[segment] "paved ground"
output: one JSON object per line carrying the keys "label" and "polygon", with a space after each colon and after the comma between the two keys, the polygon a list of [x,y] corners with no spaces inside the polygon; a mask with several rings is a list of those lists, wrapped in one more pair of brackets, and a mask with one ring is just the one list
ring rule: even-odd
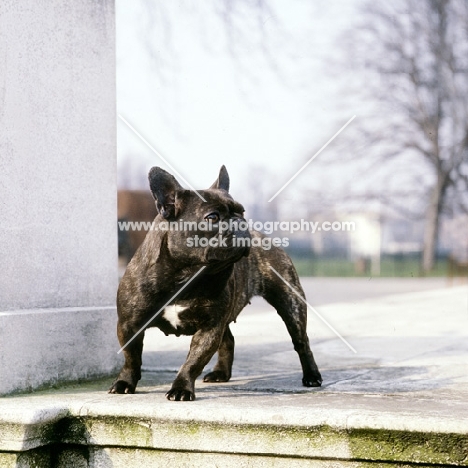
{"label": "paved ground", "polygon": [[[300,279],[310,303],[315,306],[326,304],[341,302],[352,303],[360,300],[377,298],[390,295],[412,292],[424,291],[428,291],[436,289],[444,289],[451,286],[450,281],[446,278],[362,278],[324,278],[307,277]],[[468,286],[468,281],[466,278],[463,284],[460,279],[455,285],[459,285],[464,284]]]}
{"label": "paved ground", "polygon": [[[231,327],[236,340],[236,353],[232,381],[226,385],[198,384],[199,393],[227,390],[255,391],[268,388],[276,392],[332,393],[385,395],[389,394],[423,396],[437,399],[441,397],[441,392],[453,394],[455,398],[468,397],[468,286],[449,287],[434,289],[442,280],[419,281],[395,280],[310,280],[302,281],[308,297],[318,314],[334,327],[356,351],[356,354],[325,325],[313,311],[309,311],[309,335],[314,353],[324,378],[324,386],[319,390],[302,389],[300,385],[300,366],[286,330],[279,316],[267,304],[255,302],[245,310]],[[145,343],[144,368],[148,373],[141,389],[168,385],[174,373],[184,361],[190,342],[190,337],[166,337],[157,330],[148,330]],[[386,295],[391,291],[406,291],[410,289],[420,291]],[[346,301],[349,292],[354,298],[353,302]],[[313,290],[319,298],[315,307]],[[357,300],[367,295],[373,298]],[[338,301],[330,305],[334,297]]]}

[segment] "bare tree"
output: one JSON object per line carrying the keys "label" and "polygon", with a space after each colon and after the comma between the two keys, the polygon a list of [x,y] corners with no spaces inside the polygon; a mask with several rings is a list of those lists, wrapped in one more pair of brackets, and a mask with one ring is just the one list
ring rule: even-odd
{"label": "bare tree", "polygon": [[378,196],[384,200],[386,195],[400,200],[400,206],[409,207],[409,195],[423,201],[425,223],[422,264],[423,272],[433,269],[441,215],[446,209],[467,211],[468,171],[468,2],[464,0],[396,0],[392,2],[380,1],[365,2],[361,18],[363,23],[351,33],[353,48],[352,58],[354,71],[364,72],[366,78],[365,89],[379,105],[380,115],[375,119],[361,119],[359,133],[363,146],[378,148],[377,153],[366,152],[378,166],[386,166],[392,180],[400,182],[384,188]]}

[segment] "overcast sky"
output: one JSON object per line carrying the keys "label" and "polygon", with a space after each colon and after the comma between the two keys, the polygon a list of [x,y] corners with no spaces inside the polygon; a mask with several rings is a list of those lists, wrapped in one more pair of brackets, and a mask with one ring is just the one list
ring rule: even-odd
{"label": "overcast sky", "polygon": [[[356,21],[356,1],[332,1],[276,0],[270,2],[274,17],[266,16],[263,22],[266,54],[259,49],[261,42],[255,21],[240,30],[242,34],[229,43],[226,38],[226,25],[214,9],[215,1],[199,2],[189,8],[190,2],[148,2],[161,9],[156,12],[153,30],[147,31],[147,14],[142,9],[141,0],[133,2],[117,0],[117,110],[196,188],[207,187],[214,180],[221,165],[225,163],[231,176],[232,191],[238,193],[244,189],[247,180],[255,167],[264,167],[266,171],[256,171],[269,179],[268,196],[273,195],[285,181],[352,116],[348,108],[340,108],[340,94],[346,77],[335,77],[328,66],[342,51],[338,43],[341,32]],[[119,120],[118,125],[118,162],[129,170],[128,161],[132,160],[136,177],[144,182],[147,170],[155,164],[171,170]],[[145,39],[152,44],[154,55],[150,56],[144,44]],[[304,177],[314,177],[312,164],[305,171]],[[234,55],[228,51],[230,43],[235,50]],[[327,158],[327,149],[319,157]],[[273,57],[270,64],[268,54]]]}

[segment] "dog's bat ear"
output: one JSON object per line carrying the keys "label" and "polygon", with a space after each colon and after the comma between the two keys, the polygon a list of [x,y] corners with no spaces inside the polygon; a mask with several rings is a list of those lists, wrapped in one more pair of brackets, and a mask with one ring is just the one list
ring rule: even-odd
{"label": "dog's bat ear", "polygon": [[183,188],[172,175],[159,167],[153,167],[149,172],[148,178],[151,191],[156,202],[156,206],[160,214],[166,219],[173,217],[175,214],[175,204],[176,192],[179,190],[183,190]]}
{"label": "dog's bat ear", "polygon": [[210,188],[211,189],[222,189],[228,192],[229,190],[230,181],[228,173],[226,167],[223,165],[220,170],[218,178],[213,184]]}

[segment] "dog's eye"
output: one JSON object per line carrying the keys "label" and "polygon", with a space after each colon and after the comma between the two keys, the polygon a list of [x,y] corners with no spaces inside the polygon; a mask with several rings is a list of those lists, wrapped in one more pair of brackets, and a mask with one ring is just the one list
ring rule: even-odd
{"label": "dog's eye", "polygon": [[205,215],[205,220],[210,220],[214,223],[217,223],[220,219],[219,213],[215,212],[214,212],[212,213],[211,213],[206,216]]}

